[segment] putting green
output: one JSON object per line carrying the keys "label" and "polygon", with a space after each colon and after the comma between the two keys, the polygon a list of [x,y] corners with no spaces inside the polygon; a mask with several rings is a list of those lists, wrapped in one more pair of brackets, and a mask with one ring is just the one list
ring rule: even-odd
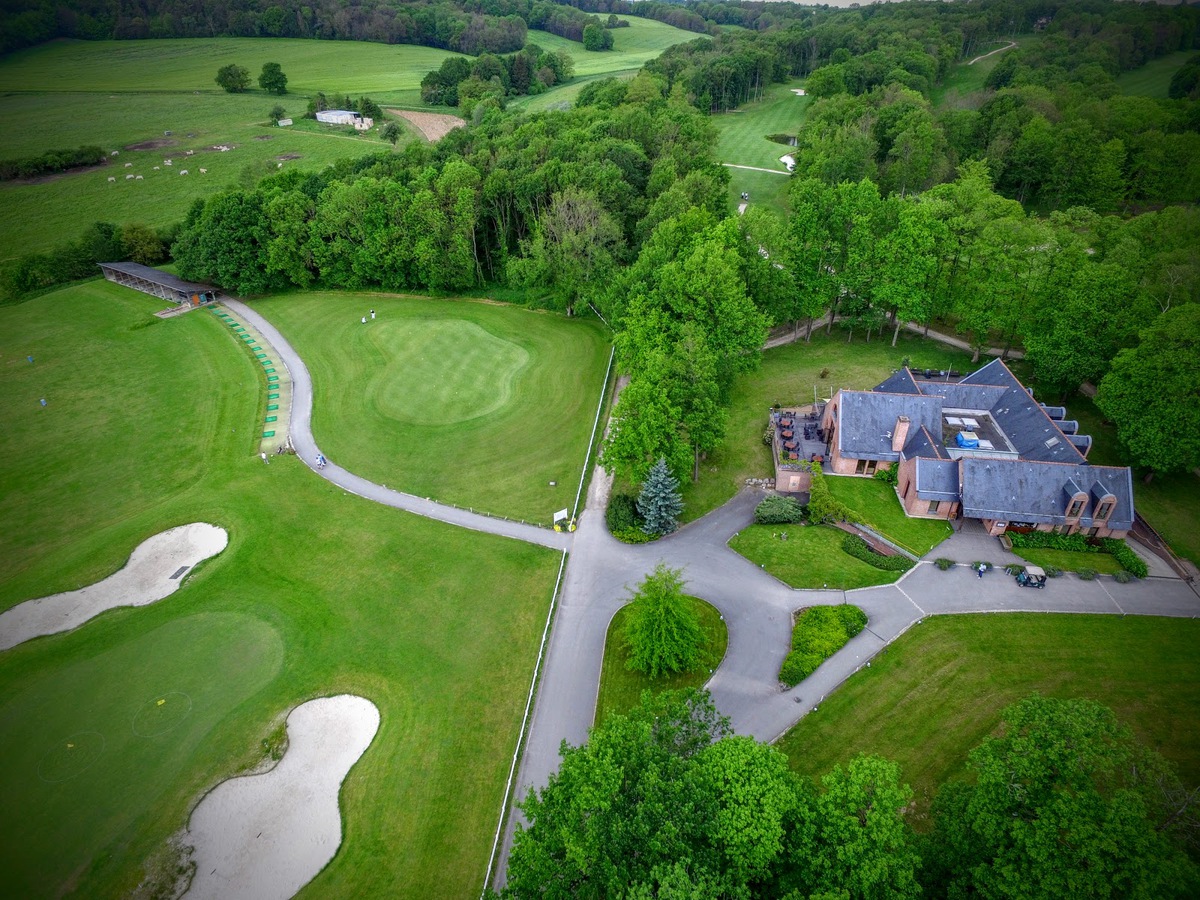
{"label": "putting green", "polygon": [[[7,812],[0,827],[0,850],[7,891],[16,896],[46,896],[60,893],[62,876],[40,854],[27,852],[31,829],[38,832],[34,844],[55,847],[73,861],[92,860],[118,834],[135,825],[138,809],[153,807],[156,799],[169,790],[197,752],[210,752],[214,745],[231,743],[222,722],[279,673],[284,657],[284,644],[276,629],[260,620],[240,613],[217,612],[188,615],[17,687],[0,709],[0,733],[5,734],[4,770],[0,780]],[[108,822],[104,830],[78,828],[82,809],[105,809]]]}
{"label": "putting green", "polygon": [[473,322],[451,319],[415,318],[373,323],[372,340],[385,351],[386,364],[371,377],[367,400],[383,415],[401,422],[425,425],[458,423],[480,418],[510,404],[518,377],[529,364],[531,354],[515,343],[495,336]]}

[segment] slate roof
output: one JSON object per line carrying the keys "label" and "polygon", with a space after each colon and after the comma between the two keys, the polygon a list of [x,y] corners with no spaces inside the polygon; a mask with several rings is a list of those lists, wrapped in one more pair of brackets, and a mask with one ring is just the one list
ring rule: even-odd
{"label": "slate roof", "polygon": [[939,437],[941,433],[941,403],[940,398],[909,394],[892,394],[870,391],[843,391],[841,393],[837,438],[840,454],[846,457],[897,461],[900,453],[892,450],[892,433],[896,427],[898,415],[907,415],[910,419],[909,436],[923,427]]}
{"label": "slate roof", "polygon": [[[964,515],[975,518],[1062,525],[1071,498],[1081,492],[1089,498],[1079,521],[1080,528],[1091,528],[1096,506],[1109,491],[1118,501],[1107,523],[1114,530],[1130,530],[1134,516],[1131,470],[1127,468],[1090,466],[1081,452],[1091,446],[1091,437],[1075,434],[1077,423],[1054,421],[1066,417],[1064,408],[1042,406],[1000,359],[995,359],[957,382],[918,381],[907,368],[896,372],[872,391],[842,391],[837,432],[839,451],[844,457],[895,462],[901,455],[891,450],[891,435],[899,415],[907,415],[912,421],[902,456],[916,459],[916,486],[918,497],[928,500],[961,500]],[[942,408],[987,411],[1018,452],[1018,459],[967,456],[953,461],[942,445]]]}
{"label": "slate roof", "polygon": [[924,458],[918,457],[916,461],[916,471],[915,476],[917,496],[922,500],[957,501],[959,497],[959,466],[957,461]]}
{"label": "slate roof", "polygon": [[216,290],[211,286],[185,281],[174,275],[155,268],[132,262],[107,262],[97,264],[103,269],[108,269],[141,279],[160,286],[187,294],[194,293],[201,293]]}
{"label": "slate roof", "polygon": [[1125,531],[1132,527],[1134,513],[1131,474],[1128,468],[1107,467],[1022,460],[975,458],[962,458],[960,462],[962,474],[962,506],[964,515],[976,518],[1048,524],[1062,524],[1070,491],[1064,490],[1071,481],[1088,493],[1088,501],[1079,520],[1080,528],[1090,528],[1098,499],[1091,489],[1099,481],[1104,492],[1110,490],[1116,499],[1116,506],[1108,519],[1108,528]]}

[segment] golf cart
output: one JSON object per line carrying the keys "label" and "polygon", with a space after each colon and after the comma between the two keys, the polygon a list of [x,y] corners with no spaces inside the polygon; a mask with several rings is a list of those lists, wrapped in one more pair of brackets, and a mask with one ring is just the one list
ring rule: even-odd
{"label": "golf cart", "polygon": [[1044,588],[1047,580],[1047,576],[1043,569],[1037,566],[1030,565],[1025,567],[1024,571],[1016,575],[1016,581],[1019,587],[1040,588]]}

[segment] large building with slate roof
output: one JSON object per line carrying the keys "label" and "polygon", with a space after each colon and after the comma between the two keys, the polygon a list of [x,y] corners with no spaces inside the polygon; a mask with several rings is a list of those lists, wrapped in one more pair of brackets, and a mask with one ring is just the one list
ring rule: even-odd
{"label": "large building with slate roof", "polygon": [[1039,404],[999,358],[955,382],[943,376],[924,378],[904,367],[871,391],[839,391],[824,408],[820,431],[827,443],[826,467],[841,475],[873,475],[877,470],[896,467],[898,492],[908,516],[980,519],[990,533],[1037,530],[1121,538],[1133,527],[1134,513],[1131,470],[1126,467],[1091,466],[1086,460],[1092,439],[1077,433],[1079,423],[1065,419],[1066,410]]}

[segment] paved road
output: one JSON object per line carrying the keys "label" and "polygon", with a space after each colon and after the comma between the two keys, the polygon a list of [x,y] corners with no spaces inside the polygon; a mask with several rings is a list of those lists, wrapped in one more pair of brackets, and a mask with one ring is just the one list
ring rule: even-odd
{"label": "paved road", "polygon": [[[569,535],[471,513],[376,485],[331,463],[316,473],[351,492],[411,512],[477,530],[571,551],[514,793],[519,802],[531,788],[541,788],[558,767],[560,743],[583,744],[592,725],[607,627],[631,590],[660,561],[684,570],[688,591],[712,603],[724,616],[730,633],[727,655],[707,685],[719,710],[730,717],[736,732],[774,741],[884,647],[927,615],[1018,611],[1200,616],[1200,597],[1180,579],[1154,577],[1121,585],[1106,578],[1087,583],[1071,575],[1053,580],[1044,591],[1023,589],[998,569],[981,579],[963,566],[943,573],[930,563],[933,556],[946,556],[965,563],[983,558],[999,566],[1013,559],[979,529],[966,525],[893,585],[850,591],[794,591],[728,548],[727,539],[749,523],[762,491],[747,488],[722,507],[655,544],[634,546],[615,541],[604,526],[604,514],[611,480],[597,467],[577,533]],[[796,688],[782,690],[776,677],[790,641],[792,611],[802,607],[852,602],[868,613],[868,627]],[[292,442],[310,468],[319,449],[311,433],[312,384],[306,367],[279,331],[244,303],[230,300],[225,303],[253,323],[271,343],[293,378]],[[502,886],[513,831],[521,815],[516,811],[509,819],[493,885]]]}

